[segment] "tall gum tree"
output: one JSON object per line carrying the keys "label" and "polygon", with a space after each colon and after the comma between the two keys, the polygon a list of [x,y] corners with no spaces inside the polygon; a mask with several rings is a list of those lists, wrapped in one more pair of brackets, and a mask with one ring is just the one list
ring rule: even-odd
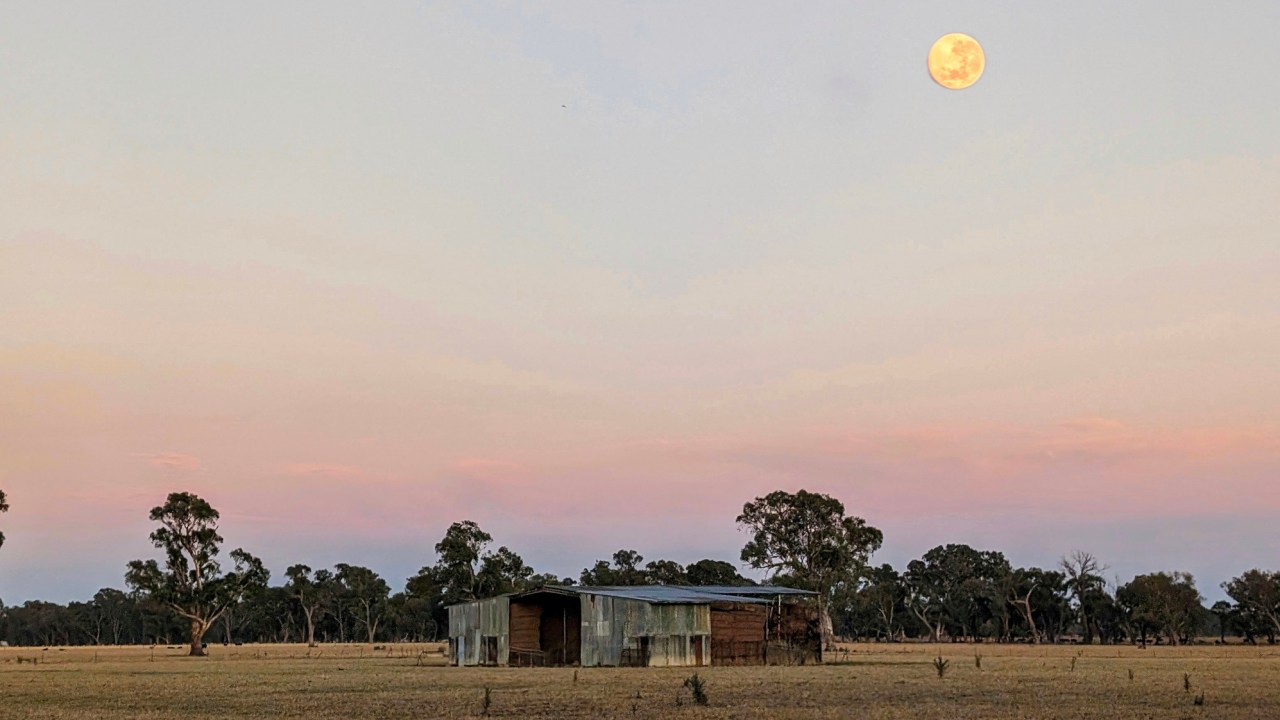
{"label": "tall gum tree", "polygon": [[741,560],[753,568],[765,570],[771,577],[785,576],[796,585],[818,592],[824,647],[832,643],[834,635],[828,608],[833,587],[840,581],[856,581],[862,577],[870,557],[882,545],[882,531],[868,525],[862,518],[845,515],[844,505],[836,498],[802,490],[794,494],[777,491],[744,504],[742,513],[736,519],[739,526],[753,534],[741,552]]}
{"label": "tall gum tree", "polygon": [[1083,634],[1084,644],[1092,644],[1098,624],[1096,617],[1096,605],[1105,604],[1106,594],[1106,582],[1103,576],[1107,569],[1090,553],[1080,550],[1075,550],[1068,556],[1062,558],[1059,565],[1066,577],[1068,588],[1076,603],[1078,612],[1078,618]]}
{"label": "tall gum tree", "polygon": [[388,584],[374,571],[365,567],[340,563],[335,566],[334,582],[339,589],[339,599],[349,604],[355,618],[365,628],[369,644],[375,642],[379,624],[387,610],[390,590]]}
{"label": "tall gum tree", "polygon": [[304,564],[296,564],[285,570],[288,581],[284,587],[290,598],[297,603],[303,614],[306,627],[306,640],[308,647],[316,647],[315,635],[316,619],[332,601],[335,593],[335,581],[332,573],[324,568],[313,572],[311,568]]}
{"label": "tall gum tree", "polygon": [[203,635],[231,607],[252,591],[266,587],[269,574],[259,559],[239,548],[229,553],[235,565],[231,572],[224,573],[217,559],[223,539],[218,533],[219,512],[201,498],[191,493],[170,493],[164,504],[153,508],[148,517],[161,525],[149,535],[153,545],[165,553],[163,568],[155,559],[130,561],[125,577],[126,583],[144,597],[170,610],[190,622],[190,656],[204,656]]}
{"label": "tall gum tree", "polygon": [[1273,639],[1280,632],[1280,572],[1271,572],[1253,568],[1221,586],[1237,604],[1237,610],[1243,617],[1261,620],[1268,629],[1267,635]]}

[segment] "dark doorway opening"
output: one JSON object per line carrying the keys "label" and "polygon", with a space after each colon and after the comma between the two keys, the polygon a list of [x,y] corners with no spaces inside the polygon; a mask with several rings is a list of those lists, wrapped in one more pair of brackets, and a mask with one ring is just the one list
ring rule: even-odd
{"label": "dark doorway opening", "polygon": [[510,605],[511,665],[578,665],[581,661],[581,608],[578,596],[547,592],[541,592],[512,599]]}
{"label": "dark doorway opening", "polygon": [[638,639],[635,647],[631,648],[624,648],[621,653],[620,665],[626,667],[646,667],[649,665],[651,652],[651,638],[647,636],[643,636]]}

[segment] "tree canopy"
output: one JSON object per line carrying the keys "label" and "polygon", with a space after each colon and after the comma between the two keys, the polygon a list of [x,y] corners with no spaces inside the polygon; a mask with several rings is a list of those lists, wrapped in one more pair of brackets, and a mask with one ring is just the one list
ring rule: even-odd
{"label": "tree canopy", "polygon": [[775,580],[818,592],[823,618],[823,643],[829,645],[833,638],[832,620],[826,610],[830,603],[833,589],[841,582],[858,583],[870,557],[882,544],[883,534],[860,517],[846,516],[844,505],[834,497],[802,490],[794,494],[777,491],[744,504],[742,512],[735,521],[752,535],[741,552],[741,560],[754,568],[764,570]]}
{"label": "tree canopy", "polygon": [[1159,633],[1172,645],[1181,644],[1198,627],[1203,609],[1203,599],[1196,588],[1194,579],[1188,572],[1158,572],[1139,576],[1117,589],[1116,600],[1127,611],[1130,623],[1134,626],[1141,642],[1145,644],[1148,631]]}
{"label": "tree canopy", "polygon": [[1269,572],[1253,568],[1221,586],[1236,603],[1239,619],[1247,630],[1264,633],[1273,641],[1280,632],[1280,572]]}
{"label": "tree canopy", "polygon": [[741,560],[756,569],[762,569],[773,576],[783,575],[802,587],[826,594],[839,578],[860,575],[870,557],[883,543],[882,531],[868,525],[862,518],[845,515],[845,508],[839,500],[829,496],[801,490],[794,494],[778,491],[746,503],[736,521],[752,535],[742,551]]}

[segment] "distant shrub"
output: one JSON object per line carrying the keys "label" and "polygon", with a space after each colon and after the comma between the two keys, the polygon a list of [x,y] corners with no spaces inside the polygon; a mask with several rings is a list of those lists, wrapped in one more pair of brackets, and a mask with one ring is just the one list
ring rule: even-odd
{"label": "distant shrub", "polygon": [[696,674],[684,680],[683,686],[687,688],[691,691],[693,702],[698,705],[704,706],[708,704],[708,698],[705,691],[706,687],[705,682]]}
{"label": "distant shrub", "polygon": [[950,663],[950,661],[939,656],[933,660],[933,665],[939,678],[943,678],[948,670]]}

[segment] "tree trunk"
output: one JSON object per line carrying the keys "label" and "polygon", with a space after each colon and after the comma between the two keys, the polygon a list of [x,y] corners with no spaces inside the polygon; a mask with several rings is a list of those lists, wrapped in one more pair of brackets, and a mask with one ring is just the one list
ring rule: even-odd
{"label": "tree trunk", "polygon": [[304,612],[307,628],[307,633],[306,640],[308,647],[316,647],[315,636],[315,627],[313,617],[314,610],[304,607]]}
{"label": "tree trunk", "polygon": [[203,636],[207,629],[207,624],[198,619],[191,619],[191,633],[190,656],[202,657],[206,655],[203,644]]}
{"label": "tree trunk", "polygon": [[1013,604],[1019,608],[1031,631],[1031,639],[1033,644],[1039,644],[1041,640],[1040,634],[1037,626],[1035,622],[1030,601],[1030,591],[1025,597],[1014,601]]}
{"label": "tree trunk", "polygon": [[825,602],[820,604],[821,641],[823,649],[833,649],[835,645],[835,637],[833,623],[828,609]]}

